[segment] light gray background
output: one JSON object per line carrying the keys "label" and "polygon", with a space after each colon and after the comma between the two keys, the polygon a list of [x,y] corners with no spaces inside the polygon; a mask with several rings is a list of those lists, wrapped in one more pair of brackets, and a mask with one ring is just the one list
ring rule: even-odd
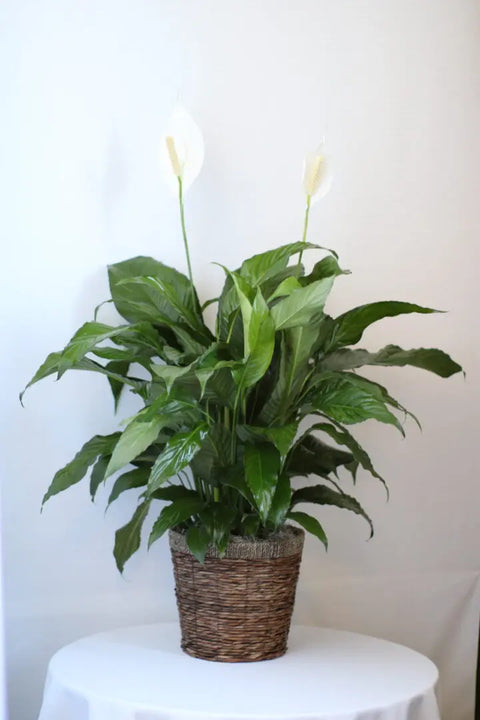
{"label": "light gray background", "polygon": [[[6,628],[11,720],[32,720],[38,711],[48,658],[58,647],[82,635],[116,626],[176,617],[168,552],[164,541],[138,553],[120,578],[110,557],[114,531],[130,517],[133,498],[125,496],[104,516],[105,492],[92,507],[85,483],[50,502],[40,517],[40,500],[54,472],[92,435],[117,428],[104,380],[79,373],[32,388],[22,410],[16,395],[50,350],[59,349],[107,294],[105,264],[137,254],[153,254],[169,264],[185,267],[176,206],[161,179],[157,154],[161,131],[177,98],[187,106],[203,130],[206,144],[205,168],[186,199],[194,271],[203,297],[215,295],[223,276],[212,260],[234,267],[247,255],[301,238],[303,214],[301,171],[303,155],[326,136],[335,176],[332,192],[312,210],[310,240],[338,249],[342,263],[354,273],[337,281],[328,309],[334,315],[363,302],[398,298],[449,310],[449,314],[391,319],[369,329],[364,346],[374,349],[393,341],[405,347],[442,346],[464,365],[468,375],[444,381],[415,369],[386,369],[370,373],[422,419],[423,434],[408,422],[406,439],[373,421],[357,431],[390,485],[391,499],[387,505],[382,487],[367,477],[359,477],[358,496],[375,520],[376,536],[367,544],[367,526],[350,513],[321,512],[331,543],[328,556],[313,538],[307,544],[298,595],[296,621],[369,633],[401,642],[429,655],[439,666],[441,703],[445,720],[471,720],[479,598],[478,453],[479,344],[478,319],[480,116],[480,4],[474,0],[88,0],[6,0],[0,5],[1,165],[2,284],[3,448],[3,520]],[[119,419],[135,411],[131,397],[122,406]]]}

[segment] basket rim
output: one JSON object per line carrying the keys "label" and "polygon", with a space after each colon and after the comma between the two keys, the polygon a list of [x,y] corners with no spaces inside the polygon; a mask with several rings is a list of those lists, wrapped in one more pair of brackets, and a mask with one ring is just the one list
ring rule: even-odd
{"label": "basket rim", "polygon": [[[231,536],[225,551],[221,557],[216,547],[210,546],[206,554],[207,558],[243,559],[248,560],[264,560],[285,557],[302,553],[305,536],[304,530],[286,523],[275,533],[266,538],[259,538],[248,536]],[[192,555],[187,545],[185,532],[178,529],[169,529],[169,543],[172,553],[181,553]]]}

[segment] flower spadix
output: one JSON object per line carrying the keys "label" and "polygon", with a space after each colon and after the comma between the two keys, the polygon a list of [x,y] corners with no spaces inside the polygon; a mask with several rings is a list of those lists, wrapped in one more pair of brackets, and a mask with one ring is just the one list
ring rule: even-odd
{"label": "flower spadix", "polygon": [[181,179],[184,193],[197,177],[203,164],[204,156],[204,141],[200,129],[188,112],[182,106],[176,106],[167,124],[160,143],[160,159],[165,181],[174,193],[178,196],[178,179]]}
{"label": "flower spadix", "polygon": [[305,193],[312,203],[326,195],[331,187],[332,178],[329,169],[329,164],[328,159],[325,154],[323,146],[321,146],[315,151],[307,154],[305,158],[304,165],[303,184]]}

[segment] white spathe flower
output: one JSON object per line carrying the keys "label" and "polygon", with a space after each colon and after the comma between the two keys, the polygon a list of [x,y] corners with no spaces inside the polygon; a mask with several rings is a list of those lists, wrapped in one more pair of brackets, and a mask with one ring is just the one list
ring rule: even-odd
{"label": "white spathe flower", "polygon": [[330,173],[328,158],[325,156],[323,145],[314,152],[308,153],[305,159],[304,164],[303,185],[306,196],[310,198],[310,202],[313,203],[325,196],[330,189],[332,182],[332,177]]}
{"label": "white spathe flower", "polygon": [[204,156],[204,141],[200,129],[188,112],[181,106],[176,106],[170,118],[162,138],[160,146],[160,160],[165,181],[175,194],[178,195],[178,176],[182,181],[182,188],[184,193],[197,177],[203,164]]}

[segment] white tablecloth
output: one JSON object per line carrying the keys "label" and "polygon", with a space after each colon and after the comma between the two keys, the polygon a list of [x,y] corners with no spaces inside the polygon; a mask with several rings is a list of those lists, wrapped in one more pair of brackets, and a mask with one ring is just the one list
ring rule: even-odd
{"label": "white tablecloth", "polygon": [[437,679],[437,669],[429,659],[405,647],[363,635],[334,630],[300,626],[292,627],[287,654],[280,658],[264,662],[233,664],[210,662],[191,658],[179,649],[179,630],[176,624],[157,624],[125,628],[88,637],[65,647],[55,654],[50,662],[39,720],[440,720],[433,689]]}

